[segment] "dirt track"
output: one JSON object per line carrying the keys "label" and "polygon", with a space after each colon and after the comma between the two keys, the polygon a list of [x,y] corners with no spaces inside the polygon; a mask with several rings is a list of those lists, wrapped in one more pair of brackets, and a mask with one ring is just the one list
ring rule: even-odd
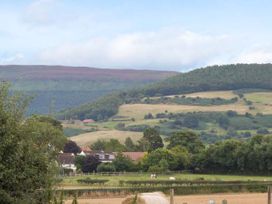
{"label": "dirt track", "polygon": [[[190,204],[208,204],[208,201],[212,199],[216,201],[216,204],[221,204],[223,199],[226,199],[228,202],[228,204],[266,204],[267,202],[267,194],[261,193],[244,193],[242,194],[223,194],[201,195],[179,196],[175,196],[175,204],[181,204],[185,203]],[[107,199],[81,199],[79,200],[79,204],[121,204],[124,199],[122,198],[109,198]],[[67,201],[66,204],[71,204],[71,201]]]}

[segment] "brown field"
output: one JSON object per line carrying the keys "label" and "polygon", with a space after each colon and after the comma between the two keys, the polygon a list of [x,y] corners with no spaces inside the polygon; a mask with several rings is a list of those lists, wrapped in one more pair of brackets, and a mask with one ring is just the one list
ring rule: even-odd
{"label": "brown field", "polygon": [[120,106],[119,110],[118,115],[123,116],[128,116],[132,118],[134,118],[138,120],[143,119],[146,114],[151,113],[154,115],[158,113],[161,113],[166,111],[175,113],[180,112],[184,112],[205,111],[224,111],[233,110],[238,112],[239,113],[244,113],[249,112],[249,111],[248,107],[243,104],[242,102],[237,102],[239,103],[225,105],[211,106],[203,106],[181,105],[159,104],[127,104]]}
{"label": "brown field", "polygon": [[125,143],[124,142],[127,137],[131,137],[132,140],[135,141],[139,140],[142,136],[142,133],[138,132],[122,131],[114,130],[111,130],[107,131],[99,131],[81,134],[76,136],[70,137],[70,139],[74,141],[80,146],[90,145],[99,139],[104,140],[114,139],[118,139],[121,143]]}
{"label": "brown field", "polygon": [[[208,204],[209,200],[214,200],[214,201],[219,204],[223,202],[221,201],[225,199],[228,201],[228,204],[266,204],[267,202],[267,194],[265,193],[242,193],[238,194],[222,194],[200,195],[179,196],[175,196],[175,204],[181,204],[185,203],[190,204]],[[121,204],[124,199],[125,198],[107,198],[103,199],[79,199],[79,204]],[[71,200],[65,202],[65,204],[71,204]]]}

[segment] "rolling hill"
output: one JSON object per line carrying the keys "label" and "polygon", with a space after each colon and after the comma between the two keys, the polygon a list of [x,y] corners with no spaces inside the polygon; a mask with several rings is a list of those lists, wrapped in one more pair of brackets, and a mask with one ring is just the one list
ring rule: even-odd
{"label": "rolling hill", "polygon": [[96,120],[104,120],[113,116],[118,113],[120,106],[124,104],[137,104],[142,103],[142,99],[155,96],[178,95],[196,92],[229,90],[252,89],[272,89],[272,64],[239,64],[235,65],[213,66],[194,70],[187,73],[183,73],[144,87],[128,91],[124,91],[106,96],[92,103],[86,104],[73,109],[64,111],[59,114],[59,118],[70,117],[74,117],[82,119],[87,118],[92,118]]}
{"label": "rolling hill", "polygon": [[94,101],[100,97],[117,90],[125,90],[153,83],[177,74],[176,72],[139,70],[130,70],[102,69],[86,67],[49,66],[37,65],[9,65],[5,66],[0,66],[0,81],[7,81],[12,83],[12,91],[20,91],[26,94],[34,97],[30,107],[29,113],[40,113],[45,114],[59,111],[63,109],[77,106]]}

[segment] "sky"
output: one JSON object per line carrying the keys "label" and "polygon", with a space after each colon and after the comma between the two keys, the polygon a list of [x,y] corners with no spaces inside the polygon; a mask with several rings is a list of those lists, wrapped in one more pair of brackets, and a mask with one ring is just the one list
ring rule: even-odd
{"label": "sky", "polygon": [[77,0],[0,0],[0,64],[32,64],[83,66],[124,69],[128,68],[137,69],[147,69],[185,71],[209,65],[239,63],[272,63],[272,0],[266,0]]}

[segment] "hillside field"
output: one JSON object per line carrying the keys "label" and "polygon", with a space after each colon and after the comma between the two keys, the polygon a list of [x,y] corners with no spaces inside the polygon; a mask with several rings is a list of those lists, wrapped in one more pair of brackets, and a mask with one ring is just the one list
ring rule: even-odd
{"label": "hillside field", "polygon": [[249,111],[248,107],[241,103],[238,103],[234,104],[225,105],[213,106],[206,106],[184,105],[180,105],[158,104],[127,104],[120,106],[118,114],[120,116],[127,116],[139,120],[143,119],[146,114],[151,113],[153,114],[162,113],[166,111],[174,113],[187,112],[205,112],[210,111],[217,112],[219,111],[224,112],[230,110],[237,111],[235,112],[241,113],[245,113]]}
{"label": "hillside field", "polygon": [[138,132],[123,131],[113,130],[110,130],[106,131],[99,131],[81,134],[77,136],[71,137],[69,138],[74,141],[80,146],[84,146],[89,145],[93,143],[99,139],[104,140],[114,139],[118,139],[121,143],[125,143],[124,142],[127,137],[131,137],[132,140],[135,141],[139,140],[142,136],[142,133]]}

